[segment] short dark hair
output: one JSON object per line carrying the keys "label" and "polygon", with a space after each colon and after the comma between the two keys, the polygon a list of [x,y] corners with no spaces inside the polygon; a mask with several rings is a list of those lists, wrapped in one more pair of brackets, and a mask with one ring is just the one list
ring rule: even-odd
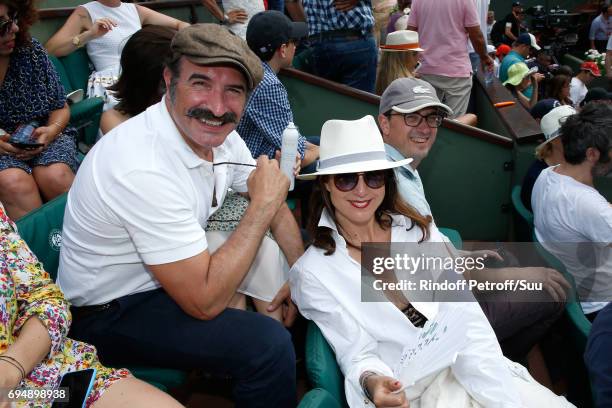
{"label": "short dark hair", "polygon": [[109,89],[116,92],[115,96],[119,101],[115,109],[130,116],[135,116],[160,100],[164,92],[163,73],[164,66],[171,53],[170,44],[177,31],[172,28],[153,25],[147,25],[132,35],[124,46],[121,57],[121,74],[119,80]]}
{"label": "short dark hair", "polygon": [[606,163],[610,160],[609,155],[609,151],[612,147],[612,107],[605,104],[589,103],[584,107],[580,113],[568,117],[561,127],[560,131],[562,143],[564,148],[564,158],[570,164],[577,165],[582,163],[586,158],[586,153],[589,148],[596,148],[600,153],[599,163]]}

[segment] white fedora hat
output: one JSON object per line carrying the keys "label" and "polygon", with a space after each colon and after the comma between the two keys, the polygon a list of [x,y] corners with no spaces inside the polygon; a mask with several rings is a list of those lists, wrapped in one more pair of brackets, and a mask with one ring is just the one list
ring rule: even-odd
{"label": "white fedora hat", "polygon": [[538,149],[560,136],[560,131],[561,127],[567,118],[577,113],[573,107],[569,105],[562,105],[553,109],[547,114],[542,117],[540,124],[541,129],[545,137],[545,141],[535,148]]}
{"label": "white fedora hat", "polygon": [[398,30],[387,35],[385,45],[381,45],[380,48],[382,51],[391,52],[416,51],[422,52],[425,49],[420,48],[419,41],[419,37],[417,32],[409,30]]}
{"label": "white fedora hat", "polygon": [[317,172],[299,175],[297,179],[310,180],[322,175],[362,172],[390,169],[406,165],[412,162],[412,158],[405,159],[400,161],[388,161],[382,137],[373,117],[369,115],[355,121],[340,120],[329,120],[324,123],[321,131],[320,146],[319,150],[320,158],[317,164]]}

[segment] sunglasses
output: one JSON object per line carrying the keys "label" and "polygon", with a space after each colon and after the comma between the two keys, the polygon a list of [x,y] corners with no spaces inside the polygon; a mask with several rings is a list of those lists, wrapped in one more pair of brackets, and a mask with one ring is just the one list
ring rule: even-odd
{"label": "sunglasses", "polygon": [[0,23],[0,36],[4,36],[8,34],[11,31],[13,24],[18,25],[18,17],[16,12],[12,17],[8,19],[1,22]]}
{"label": "sunglasses", "polygon": [[380,170],[378,171],[351,173],[337,174],[333,176],[334,184],[337,189],[343,192],[347,192],[352,190],[357,186],[360,177],[363,177],[364,181],[369,188],[374,189],[378,189],[384,186],[386,181],[386,170]]}

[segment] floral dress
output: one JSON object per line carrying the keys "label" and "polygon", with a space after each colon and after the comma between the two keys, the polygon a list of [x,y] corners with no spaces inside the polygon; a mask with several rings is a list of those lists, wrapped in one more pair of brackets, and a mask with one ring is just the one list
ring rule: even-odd
{"label": "floral dress", "polygon": [[[19,335],[20,329],[27,320],[35,315],[47,328],[51,339],[51,350],[41,363],[34,368],[19,385],[24,388],[57,388],[64,373],[94,367],[97,371],[94,387],[87,400],[87,407],[93,404],[114,381],[130,376],[126,369],[112,369],[102,366],[98,360],[95,347],[67,338],[71,318],[68,304],[59,288],[55,285],[48,274],[24,241],[18,235],[15,225],[11,222],[0,203],[0,355],[6,351]],[[51,407],[52,400],[22,400],[17,403],[17,407]]]}

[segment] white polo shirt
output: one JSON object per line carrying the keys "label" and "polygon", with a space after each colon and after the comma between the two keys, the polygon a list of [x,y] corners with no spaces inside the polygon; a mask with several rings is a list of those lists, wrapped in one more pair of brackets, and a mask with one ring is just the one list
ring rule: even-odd
{"label": "white polo shirt", "polygon": [[[155,289],[161,285],[144,266],[169,263],[192,257],[208,249],[204,228],[209,217],[221,204],[229,187],[239,192],[247,192],[247,179],[253,167],[230,165],[215,165],[198,157],[180,135],[166,107],[165,99],[106,134],[87,155],[79,170],[69,193],[65,214],[58,277],[58,283],[69,300],[76,306],[101,304],[123,296]],[[215,163],[229,161],[255,164],[244,142],[236,132],[232,132],[221,146],[213,149]],[[212,208],[213,186],[219,206]]]}

